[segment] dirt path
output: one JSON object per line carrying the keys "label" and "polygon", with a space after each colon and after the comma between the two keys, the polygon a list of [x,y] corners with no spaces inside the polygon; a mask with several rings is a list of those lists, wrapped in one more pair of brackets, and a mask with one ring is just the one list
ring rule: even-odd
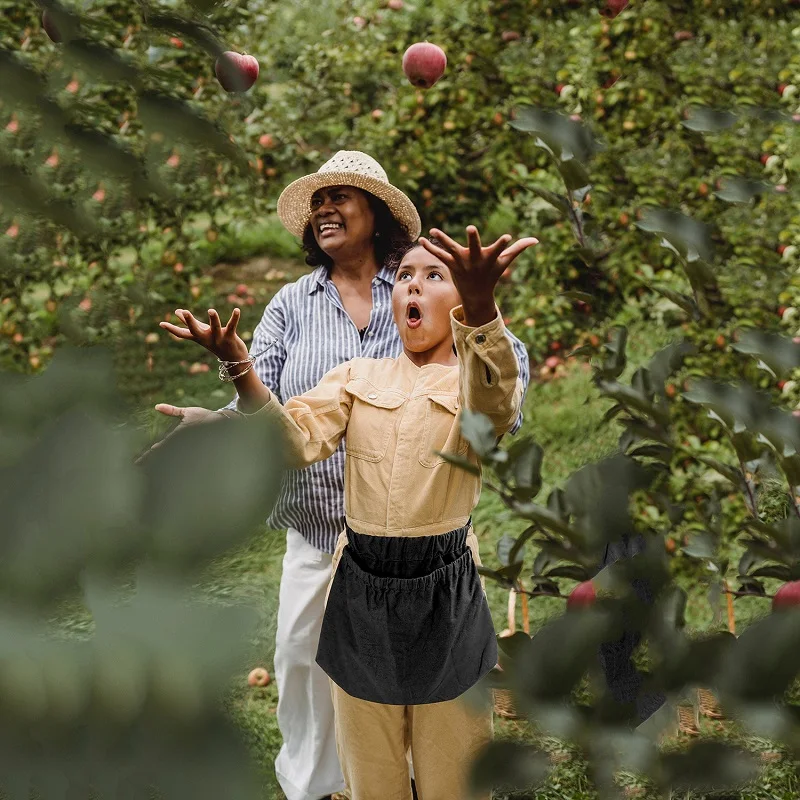
{"label": "dirt path", "polygon": [[311,270],[309,266],[298,260],[261,256],[242,262],[232,263],[220,262],[210,269],[208,273],[212,279],[216,293],[223,296],[236,292],[236,287],[240,284],[245,284],[253,296],[257,298],[262,308],[281,286],[294,281]]}

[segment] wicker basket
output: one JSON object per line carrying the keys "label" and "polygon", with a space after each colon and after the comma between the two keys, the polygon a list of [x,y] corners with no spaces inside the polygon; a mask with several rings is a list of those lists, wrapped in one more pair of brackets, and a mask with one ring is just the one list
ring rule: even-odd
{"label": "wicker basket", "polygon": [[[511,691],[507,689],[494,689],[494,710],[497,715],[509,719],[519,719]],[[517,589],[513,588],[509,591],[508,606],[508,627],[497,636],[504,638],[513,635],[516,631],[516,598],[518,593]],[[523,591],[521,595],[522,627],[523,632],[530,636],[529,610],[528,605],[528,596]],[[520,580],[519,587],[523,588]]]}
{"label": "wicker basket", "polygon": [[710,690],[701,687],[698,691],[698,701],[699,713],[708,718],[718,720],[726,718],[715,696]]}

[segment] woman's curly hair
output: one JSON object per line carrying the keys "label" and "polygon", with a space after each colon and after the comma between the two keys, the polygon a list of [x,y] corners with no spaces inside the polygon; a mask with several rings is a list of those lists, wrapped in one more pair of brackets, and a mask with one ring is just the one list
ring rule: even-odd
{"label": "woman's curly hair", "polygon": [[[365,190],[359,190],[364,192],[375,218],[375,233],[374,244],[376,261],[380,266],[396,263],[413,243],[407,227],[396,219],[385,202]],[[322,250],[317,242],[310,221],[305,229],[302,240],[302,247],[305,253],[305,262],[310,266],[332,266],[332,259]],[[396,255],[402,250],[401,256]]]}

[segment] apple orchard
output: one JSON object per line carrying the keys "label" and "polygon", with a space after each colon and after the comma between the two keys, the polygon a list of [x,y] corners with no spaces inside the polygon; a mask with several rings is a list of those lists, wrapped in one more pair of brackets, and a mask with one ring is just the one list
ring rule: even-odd
{"label": "apple orchard", "polygon": [[[82,765],[70,734],[88,719],[112,720],[142,763],[152,764],[149,737],[167,718],[196,743],[222,782],[208,796],[279,797],[270,772],[280,741],[273,713],[278,691],[269,676],[281,537],[259,528],[280,485],[280,466],[256,459],[249,442],[211,431],[172,441],[147,467],[134,468],[132,455],[161,433],[150,409],[160,399],[217,408],[227,402],[210,357],[193,361],[157,327],[177,307],[243,308],[242,329],[251,333],[273,292],[307,271],[298,243],[277,224],[274,202],[287,182],[315,170],[338,149],[361,149],[376,157],[419,209],[424,224],[454,234],[475,222],[487,241],[505,232],[541,240],[501,277],[500,304],[506,323],[528,346],[532,376],[521,434],[496,446],[481,436],[481,420],[466,418],[463,429],[484,463],[484,492],[474,518],[502,655],[494,686],[497,740],[475,763],[475,786],[497,786],[497,799],[537,784],[536,798],[585,797],[589,789],[631,797],[794,798],[799,745],[800,576],[800,3],[774,0],[363,0],[249,4],[200,0],[172,3],[28,4],[0,0],[0,345],[3,454],[10,530],[42,538],[3,560],[2,605],[13,619],[36,619],[35,631],[0,653],[0,703],[18,732],[53,721],[53,765],[64,751]],[[623,620],[637,632],[634,659],[646,685],[668,698],[662,714],[644,731],[630,709],[612,709],[596,680],[596,648]],[[262,479],[264,496],[231,482],[222,525],[203,464],[222,460]],[[117,611],[108,586],[125,586],[131,562],[154,564],[127,612]],[[192,606],[192,624],[170,628],[187,586],[218,603],[216,611]],[[165,758],[185,778],[199,767],[174,741]],[[128,636],[119,682],[105,657],[118,645],[115,630]],[[60,692],[44,667],[56,654],[67,663]],[[17,764],[28,764],[27,738],[14,737]],[[219,638],[220,663],[205,655],[210,636]],[[64,648],[47,638],[54,623],[66,637]],[[253,758],[267,777],[246,783]],[[256,605],[255,623],[236,608]],[[647,603],[630,589],[647,584]]]}

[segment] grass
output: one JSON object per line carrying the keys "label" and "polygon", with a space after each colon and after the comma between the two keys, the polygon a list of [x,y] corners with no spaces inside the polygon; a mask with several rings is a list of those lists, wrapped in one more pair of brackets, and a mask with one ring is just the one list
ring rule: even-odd
{"label": "grass", "polygon": [[[544,447],[543,483],[540,500],[574,471],[615,451],[619,429],[601,423],[607,404],[597,396],[588,373],[576,366],[561,381],[532,385],[526,398],[524,433],[530,434]],[[132,331],[116,356],[121,385],[131,396],[141,424],[154,431],[160,426],[151,405],[158,401],[219,407],[232,396],[229,387],[221,388],[215,374],[214,359],[196,348],[161,337],[155,347],[144,344],[144,331]],[[278,591],[285,541],[283,532],[263,529],[244,547],[209,565],[200,584],[210,598],[251,603],[260,610],[260,624],[253,639],[253,662],[272,670]],[[243,674],[229,692],[227,704],[265,778],[265,798],[285,800],[274,778],[273,762],[282,742],[276,719],[277,691],[274,683],[263,689],[249,689]],[[553,752],[554,769],[545,786],[529,794],[494,793],[497,800],[588,798],[594,796],[583,761],[576,757],[564,757],[562,744],[537,738],[527,723],[496,718],[496,736],[537,742]],[[241,330],[252,331],[267,300],[285,280],[297,278],[306,268],[295,262],[285,262],[279,271],[269,264],[218,265],[213,272],[217,294],[224,298],[236,283],[246,279],[257,301],[244,309]],[[504,533],[516,534],[524,530],[525,522],[512,517],[495,495],[485,491],[472,516],[486,566],[496,566],[495,545]],[[790,761],[779,758],[766,764],[757,786],[735,795],[740,800],[773,800],[797,796],[797,784]],[[646,331],[633,325],[630,332],[628,374],[668,341],[654,339],[652,327]],[[712,614],[702,586],[688,576],[684,581],[689,591],[689,622],[691,629],[708,629]],[[564,609],[562,599],[538,598],[530,602],[531,631],[536,630]],[[497,631],[506,627],[508,593],[490,580],[486,589]],[[655,798],[655,794],[633,776],[619,777],[630,797]],[[736,604],[739,618],[743,624],[763,612],[763,604],[748,600]],[[736,739],[739,734],[729,726],[703,719],[702,732]],[[187,369],[196,362],[209,364],[209,371],[190,374]],[[751,748],[771,752],[770,744],[748,739]],[[696,795],[680,795],[687,800]]]}

